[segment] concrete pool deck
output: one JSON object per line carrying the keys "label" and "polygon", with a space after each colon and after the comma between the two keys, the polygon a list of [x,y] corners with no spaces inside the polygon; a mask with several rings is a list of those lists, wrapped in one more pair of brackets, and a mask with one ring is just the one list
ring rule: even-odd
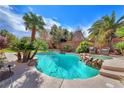
{"label": "concrete pool deck", "polygon": [[[35,67],[28,67],[26,63],[15,63],[16,66],[15,67],[13,70],[14,72],[14,74],[7,82],[3,81],[1,85],[1,81],[0,83],[0,87],[5,88],[11,87],[12,88],[124,88],[124,85],[118,80],[112,79],[107,77],[101,76],[103,75],[98,75],[94,77],[82,80],[79,79],[75,80],[69,80],[59,79],[52,77],[46,75],[38,71],[37,71]],[[12,56],[8,58],[13,61],[14,61],[15,55],[10,53],[6,55],[10,56],[10,55]],[[115,61],[110,60],[111,64],[109,64],[109,65],[113,64],[112,65],[116,63],[112,63]],[[123,68],[124,66],[124,64],[120,64]],[[106,62],[105,60],[105,62],[104,65]],[[118,60],[120,60],[119,58]],[[117,65],[119,66],[119,64]]]}

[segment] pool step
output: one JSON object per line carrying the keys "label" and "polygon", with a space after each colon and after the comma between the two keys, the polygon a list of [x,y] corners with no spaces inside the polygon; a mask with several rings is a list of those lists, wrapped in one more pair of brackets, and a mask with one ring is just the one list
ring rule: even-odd
{"label": "pool step", "polygon": [[100,75],[104,76],[115,79],[120,80],[122,78],[124,78],[124,72],[120,72],[108,70],[102,69],[100,71]]}
{"label": "pool step", "polygon": [[124,66],[123,68],[121,67],[109,66],[102,66],[102,69],[113,71],[123,72],[124,74]]}

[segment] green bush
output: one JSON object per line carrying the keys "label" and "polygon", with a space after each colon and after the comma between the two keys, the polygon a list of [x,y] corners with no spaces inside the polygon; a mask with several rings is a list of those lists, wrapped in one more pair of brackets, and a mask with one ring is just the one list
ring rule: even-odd
{"label": "green bush", "polygon": [[43,51],[47,51],[48,50],[48,46],[47,42],[46,42],[42,40],[37,40],[34,42],[34,46],[35,48],[39,45],[40,45],[39,48],[39,50]]}
{"label": "green bush", "polygon": [[115,33],[117,37],[124,37],[124,27],[120,27],[122,28],[117,29],[116,33]]}
{"label": "green bush", "polygon": [[65,45],[63,49],[65,51],[70,51],[71,49],[72,48],[68,45]]}
{"label": "green bush", "polygon": [[28,41],[24,39],[22,39],[18,40],[20,39],[16,40],[15,42],[11,43],[11,49],[17,51],[31,50],[35,49],[34,48],[33,44],[32,44]]}
{"label": "green bush", "polygon": [[79,53],[85,53],[89,52],[89,46],[93,44],[92,43],[87,41],[82,41],[78,47],[76,48],[76,52]]}
{"label": "green bush", "polygon": [[17,54],[18,62],[27,62],[32,59],[33,59],[35,55],[36,55],[39,50],[46,51],[48,48],[48,46],[46,42],[38,39],[33,41],[33,42],[28,41],[25,39],[21,39],[19,40],[15,41],[17,42],[13,42],[12,47],[13,50],[17,51]]}
{"label": "green bush", "polygon": [[39,50],[45,51],[48,50],[48,46],[47,42],[46,42],[42,40],[40,40],[38,39],[31,43],[29,42],[31,41],[23,38],[19,40],[16,40],[16,41],[12,43],[11,49],[18,51],[19,50],[20,51],[29,50],[31,50],[29,51],[34,50],[38,47],[38,51]]}
{"label": "green bush", "polygon": [[114,46],[115,48],[120,50],[123,55],[124,53],[124,42],[118,42],[120,43],[116,43]]}
{"label": "green bush", "polygon": [[0,31],[0,35],[4,37],[6,37],[7,41],[7,47],[10,47],[12,42],[16,42],[14,41],[18,38],[17,37],[5,29],[1,29]]}

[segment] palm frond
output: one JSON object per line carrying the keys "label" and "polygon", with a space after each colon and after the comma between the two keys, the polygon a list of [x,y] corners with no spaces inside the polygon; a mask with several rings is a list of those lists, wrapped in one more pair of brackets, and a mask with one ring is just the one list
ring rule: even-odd
{"label": "palm frond", "polygon": [[124,21],[124,16],[120,17],[117,21],[116,24],[118,24],[123,21]]}
{"label": "palm frond", "polygon": [[121,22],[117,24],[116,24],[119,29],[121,27],[124,26],[124,21]]}
{"label": "palm frond", "polygon": [[115,11],[113,11],[111,17],[111,23],[113,23],[114,25],[116,18]]}

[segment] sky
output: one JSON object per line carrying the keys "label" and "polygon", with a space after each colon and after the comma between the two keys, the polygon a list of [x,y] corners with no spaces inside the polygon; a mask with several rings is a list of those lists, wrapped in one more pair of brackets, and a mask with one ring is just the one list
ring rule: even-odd
{"label": "sky", "polygon": [[55,24],[58,26],[63,26],[61,27],[66,28],[70,31],[74,31],[77,28],[79,27],[83,29],[82,32],[83,30],[86,34],[87,36],[88,32],[87,29],[97,20],[101,18],[102,16],[107,15],[111,15],[112,11],[115,11],[116,13],[116,17],[118,18],[123,15],[124,15],[124,6],[118,5],[119,6],[113,5],[38,5],[24,5],[26,6],[22,5],[12,6],[7,5],[3,6],[1,4],[0,9],[0,29],[2,29],[4,28],[18,37],[28,36],[32,33],[30,31],[26,31],[25,29],[24,22],[22,18],[23,17],[25,13],[30,12],[30,11],[37,14],[38,15],[42,16],[44,21],[46,24],[45,28],[48,29],[50,29],[51,26]]}

